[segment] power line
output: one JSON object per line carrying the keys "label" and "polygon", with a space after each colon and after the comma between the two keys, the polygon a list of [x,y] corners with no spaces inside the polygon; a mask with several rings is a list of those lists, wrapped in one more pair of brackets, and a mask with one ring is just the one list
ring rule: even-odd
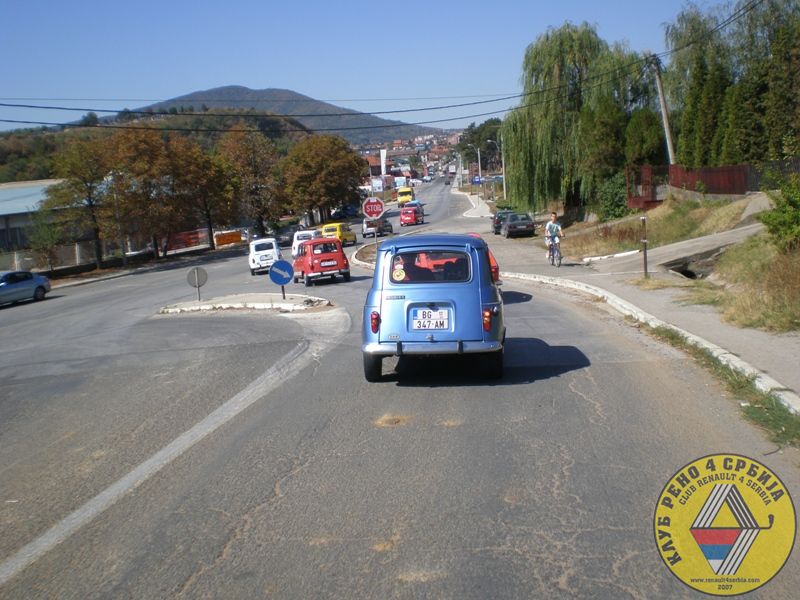
{"label": "power line", "polygon": [[[449,118],[407,123],[395,123],[389,124],[343,127],[319,128],[299,128],[283,127],[282,131],[313,133],[380,129],[384,129],[408,126],[423,126],[454,121],[502,114],[508,112],[541,104],[569,99],[569,95],[562,95],[514,107],[493,111]],[[53,123],[53,122],[0,119],[0,122],[74,128],[124,129],[206,133],[245,132],[261,133],[259,128],[233,128],[229,129],[209,128],[154,127],[138,125],[106,125],[102,124],[90,125]],[[614,82],[617,79],[611,79],[581,88],[586,91]],[[221,116],[235,118],[248,115],[227,114]],[[556,86],[540,92],[557,90],[566,86]],[[638,80],[642,79],[645,65],[640,68]],[[279,115],[263,115],[274,118],[283,118]],[[627,66],[638,65],[641,61],[637,61]],[[617,69],[610,72],[621,70]]]}
{"label": "power line", "polygon": [[[353,102],[404,101],[480,98],[489,98],[512,95],[516,92],[504,92],[502,93],[444,96],[405,97],[383,98],[359,98],[325,99],[306,98],[302,99],[295,98],[281,99],[281,103],[300,103],[312,101],[325,102]],[[181,98],[164,99],[144,98],[63,98],[41,97],[0,97],[0,101],[58,101],[73,102],[82,101],[113,102],[144,102],[163,103],[180,100]],[[203,102],[220,102],[247,103],[253,100],[247,99],[217,98],[211,97],[202,99]]]}
{"label": "power line", "polygon": [[[306,114],[248,113],[234,115],[225,113],[195,112],[179,114],[206,117],[269,118],[316,118],[369,116],[441,110],[474,106],[522,98],[568,88],[570,84],[566,83],[560,85],[487,100],[411,109],[367,112],[350,111],[346,113]],[[382,125],[303,129],[295,129],[295,131],[341,131],[373,129],[420,125],[428,125],[503,113],[514,110],[512,108],[453,118],[432,120],[415,123],[398,123]],[[3,107],[102,113],[123,113],[147,116],[171,116],[177,113],[166,111],[137,111],[71,107],[6,103],[0,103]],[[747,14],[761,4],[765,0],[752,0],[729,15],[708,33],[715,33]],[[589,81],[617,73],[628,71],[632,66],[647,65],[652,54],[602,73],[589,76],[583,81]],[[39,121],[21,121],[0,119],[0,122],[68,127],[75,127],[80,125],[51,123]],[[654,55],[660,57],[666,57],[699,42],[701,37],[690,41],[682,46]],[[218,129],[160,128],[169,131],[200,131],[209,132],[222,131]],[[134,128],[131,126],[96,125],[97,127],[114,128]],[[244,129],[241,131],[261,131],[257,129]],[[524,108],[534,104],[527,104],[515,108]]]}

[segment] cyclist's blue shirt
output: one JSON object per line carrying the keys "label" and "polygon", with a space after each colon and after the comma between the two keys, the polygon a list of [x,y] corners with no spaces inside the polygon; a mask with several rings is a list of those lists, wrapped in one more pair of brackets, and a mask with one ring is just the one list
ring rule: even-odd
{"label": "cyclist's blue shirt", "polygon": [[548,238],[556,235],[560,235],[561,228],[560,223],[556,222],[549,221],[545,226],[545,234]]}

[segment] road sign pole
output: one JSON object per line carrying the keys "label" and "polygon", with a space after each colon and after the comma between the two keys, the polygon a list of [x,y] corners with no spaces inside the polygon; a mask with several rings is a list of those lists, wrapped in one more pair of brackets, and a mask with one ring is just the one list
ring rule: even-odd
{"label": "road sign pole", "polygon": [[286,298],[285,290],[285,286],[283,285],[281,285],[282,297],[284,301]]}

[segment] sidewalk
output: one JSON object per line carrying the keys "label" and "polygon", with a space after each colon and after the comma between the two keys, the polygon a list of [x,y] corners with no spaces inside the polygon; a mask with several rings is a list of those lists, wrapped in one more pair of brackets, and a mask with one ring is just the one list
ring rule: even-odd
{"label": "sidewalk", "polygon": [[[605,299],[614,308],[643,322],[658,325],[662,323],[677,329],[692,343],[707,348],[730,366],[755,378],[756,385],[762,390],[774,392],[790,410],[800,414],[800,368],[800,333],[773,334],[758,330],[741,328],[723,322],[715,307],[681,304],[677,299],[682,293],[680,287],[646,291],[630,282],[644,276],[642,253],[588,263],[566,260],[559,269],[548,264],[542,236],[509,240],[491,233],[488,206],[476,196],[468,196],[472,206],[458,222],[467,231],[479,232],[490,245],[500,265],[502,278],[520,278],[580,290]],[[737,242],[759,231],[762,226],[757,224],[738,228],[724,233],[652,249],[648,254],[648,273],[660,279],[686,280],[660,265]]]}

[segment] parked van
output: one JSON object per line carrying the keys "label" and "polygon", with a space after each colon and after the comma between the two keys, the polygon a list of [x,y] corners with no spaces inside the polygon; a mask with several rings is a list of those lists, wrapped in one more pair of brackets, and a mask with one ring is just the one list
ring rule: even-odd
{"label": "parked van", "polygon": [[249,245],[249,266],[251,274],[254,276],[257,272],[268,271],[274,262],[283,258],[276,238],[262,238],[251,241]]}
{"label": "parked van", "polygon": [[296,231],[293,238],[291,254],[293,258],[297,256],[299,246],[305,241],[322,237],[322,233],[318,230],[304,230]]}
{"label": "parked van", "polygon": [[401,206],[407,202],[415,200],[415,195],[412,187],[398,187],[397,199],[398,205]]}
{"label": "parked van", "polygon": [[352,231],[348,223],[329,223],[321,227],[321,232],[323,237],[336,237],[341,242],[343,246],[349,244],[354,246],[357,242],[357,238],[355,232]]}

